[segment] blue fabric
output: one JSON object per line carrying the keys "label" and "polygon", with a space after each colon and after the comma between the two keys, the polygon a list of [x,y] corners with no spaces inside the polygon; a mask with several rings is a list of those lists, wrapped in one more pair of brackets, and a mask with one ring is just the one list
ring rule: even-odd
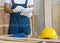
{"label": "blue fabric", "polygon": [[[18,12],[16,13],[11,13],[10,16],[10,22],[9,27],[8,34],[13,34],[20,33],[24,33],[25,35],[29,35],[31,31],[30,26],[30,22],[28,17],[20,15],[20,13]],[[24,6],[22,7],[27,8],[27,4],[28,0],[26,0],[25,4],[18,4],[14,3],[14,0],[10,0],[12,1],[12,9],[16,8],[16,6]]]}

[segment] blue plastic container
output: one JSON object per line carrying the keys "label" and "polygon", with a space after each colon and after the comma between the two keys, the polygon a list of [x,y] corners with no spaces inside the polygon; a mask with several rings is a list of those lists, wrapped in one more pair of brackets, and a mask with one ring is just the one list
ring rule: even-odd
{"label": "blue plastic container", "polygon": [[13,34],[12,37],[25,37],[25,34],[23,33],[16,33],[18,34]]}

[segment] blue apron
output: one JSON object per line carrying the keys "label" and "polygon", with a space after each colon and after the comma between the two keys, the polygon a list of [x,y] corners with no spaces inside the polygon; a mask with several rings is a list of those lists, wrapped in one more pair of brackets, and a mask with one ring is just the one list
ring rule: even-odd
{"label": "blue apron", "polygon": [[[8,32],[8,34],[13,34],[20,33],[24,33],[25,35],[29,35],[31,31],[30,26],[30,22],[28,17],[21,15],[20,16],[20,12],[16,12],[18,13],[11,13],[10,16],[10,22]],[[14,0],[10,0],[12,1],[12,8],[10,9],[13,9],[17,7],[17,6],[21,6],[25,8],[27,8],[27,4],[28,0],[25,0],[27,1],[23,4],[18,4],[14,3]]]}

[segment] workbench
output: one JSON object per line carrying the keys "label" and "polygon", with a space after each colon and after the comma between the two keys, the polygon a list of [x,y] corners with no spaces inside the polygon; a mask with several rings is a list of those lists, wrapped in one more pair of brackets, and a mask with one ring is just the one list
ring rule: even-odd
{"label": "workbench", "polygon": [[45,43],[60,43],[60,39],[44,39],[32,38],[25,38],[13,37],[1,36],[0,37],[0,43],[36,43],[40,42]]}

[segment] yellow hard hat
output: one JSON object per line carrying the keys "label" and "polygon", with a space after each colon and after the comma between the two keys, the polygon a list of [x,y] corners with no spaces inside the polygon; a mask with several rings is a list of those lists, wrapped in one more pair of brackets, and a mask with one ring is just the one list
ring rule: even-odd
{"label": "yellow hard hat", "polygon": [[49,38],[54,39],[58,38],[58,36],[56,32],[53,28],[44,28],[41,33],[41,34],[37,37],[43,39],[45,38]]}

